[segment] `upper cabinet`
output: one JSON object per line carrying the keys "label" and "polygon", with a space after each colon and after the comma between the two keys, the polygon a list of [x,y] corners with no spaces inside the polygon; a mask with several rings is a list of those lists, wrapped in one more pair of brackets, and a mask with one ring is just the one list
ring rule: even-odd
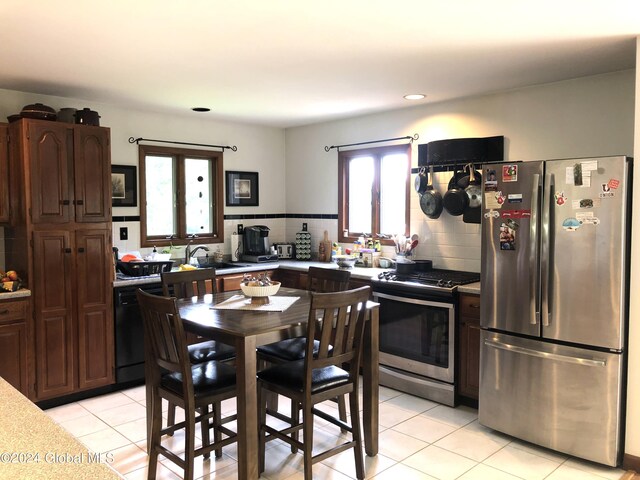
{"label": "upper cabinet", "polygon": [[19,121],[19,134],[22,138],[23,151],[30,173],[30,193],[26,199],[31,202],[28,214],[33,224],[57,224],[73,222],[109,222],[111,217],[109,132],[107,128],[91,127],[37,120]]}
{"label": "upper cabinet", "polygon": [[9,188],[10,182],[8,173],[9,169],[8,129],[7,124],[0,124],[0,223],[6,223],[10,221],[9,194]]}

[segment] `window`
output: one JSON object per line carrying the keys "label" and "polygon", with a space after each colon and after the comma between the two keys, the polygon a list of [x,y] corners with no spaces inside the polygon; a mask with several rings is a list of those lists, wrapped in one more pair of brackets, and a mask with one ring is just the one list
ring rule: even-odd
{"label": "window", "polygon": [[141,208],[141,246],[161,246],[186,244],[192,238],[198,238],[199,243],[217,243],[223,241],[223,156],[222,152],[149,146],[139,146],[139,156]]}
{"label": "window", "polygon": [[361,235],[378,233],[390,235],[400,234],[409,235],[410,155],[411,149],[410,145],[395,146],[343,151],[339,153],[339,241],[352,242]]}

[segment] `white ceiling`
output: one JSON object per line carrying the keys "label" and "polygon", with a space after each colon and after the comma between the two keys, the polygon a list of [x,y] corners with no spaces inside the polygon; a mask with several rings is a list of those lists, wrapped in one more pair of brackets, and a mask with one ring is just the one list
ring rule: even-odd
{"label": "white ceiling", "polygon": [[[640,0],[483,0],[326,0],[314,2],[299,0],[113,0],[98,2],[82,0],[1,0],[0,5],[0,88],[95,101],[175,114],[199,115],[281,127],[301,125],[356,115],[631,68],[635,67],[635,37],[640,36]],[[415,103],[402,99],[404,93],[426,93],[428,97]],[[196,114],[188,109],[197,106],[211,107],[210,113]]]}

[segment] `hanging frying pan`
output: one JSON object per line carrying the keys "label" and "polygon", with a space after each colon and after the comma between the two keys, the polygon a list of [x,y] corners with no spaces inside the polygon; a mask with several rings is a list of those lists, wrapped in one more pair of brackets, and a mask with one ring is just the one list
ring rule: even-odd
{"label": "hanging frying pan", "polygon": [[469,199],[468,208],[477,208],[481,207],[482,202],[481,191],[481,176],[479,172],[475,171],[473,164],[468,164],[469,174],[469,181],[468,186],[464,189]]}
{"label": "hanging frying pan", "polygon": [[425,172],[425,168],[423,166],[414,180],[414,184],[416,192],[421,195],[427,191],[428,185],[428,181],[427,176]]}
{"label": "hanging frying pan", "polygon": [[448,189],[443,198],[444,209],[451,215],[456,216],[462,215],[469,203],[469,199],[463,187],[462,189],[459,183],[465,175],[463,171],[456,171],[449,182]]}
{"label": "hanging frying pan", "polygon": [[420,197],[420,206],[424,214],[431,219],[437,219],[441,215],[443,208],[443,200],[439,191],[433,189],[432,183],[433,177],[433,167],[430,167],[428,176],[428,180],[426,188],[424,192]]}

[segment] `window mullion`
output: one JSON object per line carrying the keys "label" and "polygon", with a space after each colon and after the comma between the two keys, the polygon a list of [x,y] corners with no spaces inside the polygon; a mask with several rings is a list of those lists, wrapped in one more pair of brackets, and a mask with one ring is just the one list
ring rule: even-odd
{"label": "window mullion", "polygon": [[375,154],[374,159],[374,176],[372,198],[372,230],[371,235],[375,236],[376,232],[380,232],[380,200],[381,178],[381,156]]}
{"label": "window mullion", "polygon": [[186,189],[185,176],[185,155],[178,155],[176,158],[176,213],[177,229],[179,238],[186,239],[186,216],[185,193]]}

